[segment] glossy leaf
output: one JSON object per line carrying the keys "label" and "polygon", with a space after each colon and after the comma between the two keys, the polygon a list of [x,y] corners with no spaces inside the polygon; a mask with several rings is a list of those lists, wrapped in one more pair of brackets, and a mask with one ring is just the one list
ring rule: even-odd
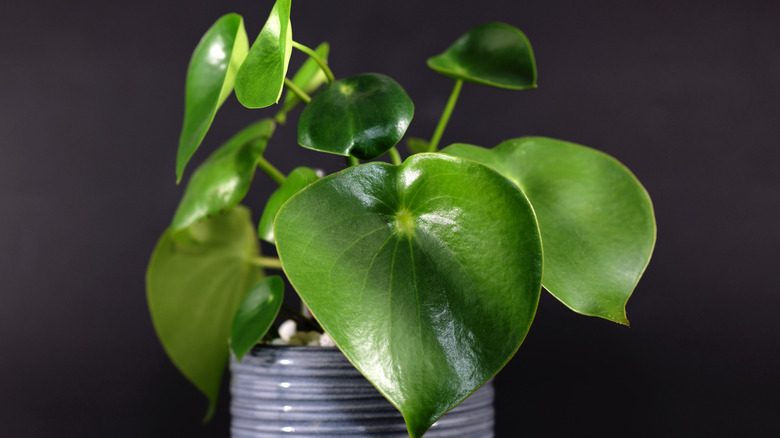
{"label": "glossy leaf", "polygon": [[[316,61],[309,57],[292,78],[292,82],[303,91],[308,94],[312,94],[315,91],[327,81],[326,76]],[[279,112],[283,117],[297,105],[301,102],[300,98],[294,93],[288,90],[285,94],[283,109]],[[329,54],[329,44],[323,41],[314,51],[320,58],[326,61]],[[277,119],[280,123],[284,123],[284,119]]]}
{"label": "glossy leaf", "polygon": [[221,17],[206,33],[194,51],[188,69],[185,91],[185,115],[178,148],[176,170],[178,183],[181,179],[186,165],[203,140],[219,108],[233,90],[236,74],[248,51],[248,41],[242,17],[236,14],[228,14]]}
{"label": "glossy leaf", "polygon": [[653,209],[649,196],[634,175],[614,158],[591,148],[550,138],[530,137],[506,141],[491,150],[469,145],[454,145],[444,149],[445,153],[479,161],[495,168],[517,183],[527,195],[536,212],[542,236],[545,263],[543,284],[549,292],[573,310],[582,314],[600,317],[627,325],[625,305],[649,261],[654,247],[656,231]]}
{"label": "glossy leaf", "polygon": [[233,319],[231,330],[230,343],[231,348],[239,362],[249,350],[261,340],[273,323],[281,307],[284,296],[284,280],[278,276],[270,276],[257,283],[246,295],[240,304]]}
{"label": "glossy leaf", "polygon": [[275,127],[273,120],[266,119],[253,124],[241,131],[213,153],[193,174],[175,214],[171,226],[174,231],[184,228],[208,216],[239,203],[247,193],[255,172],[257,160],[263,153]]}
{"label": "glossy leaf", "polygon": [[310,149],[368,160],[381,156],[401,140],[414,114],[414,105],[404,89],[391,78],[378,74],[363,74],[336,81],[317,93],[301,114],[298,126],[298,141],[300,145]]}
{"label": "glossy leaf", "polygon": [[210,401],[208,417],[213,413],[223,372],[228,358],[228,341],[232,320],[238,306],[246,292],[262,278],[262,272],[249,262],[260,254],[248,210],[242,207],[236,207],[190,226],[185,230],[191,237],[185,242],[172,238],[170,229],[163,234],[155,249],[148,267],[146,280],[147,298],[155,330],[168,355],[176,366]]}
{"label": "glossy leaf", "polygon": [[296,193],[318,179],[319,178],[314,170],[306,167],[298,167],[291,172],[287,177],[284,183],[270,196],[267,202],[260,221],[258,229],[258,234],[260,238],[270,243],[274,244],[273,221],[278,211],[285,202]]}
{"label": "glossy leaf", "polygon": [[236,97],[247,108],[263,108],[278,102],[281,96],[292,50],[292,30],[290,22],[290,16],[291,0],[277,0],[263,28],[251,48],[236,77]]}
{"label": "glossy leaf", "polygon": [[443,53],[428,60],[428,67],[448,77],[495,87],[518,90],[536,87],[536,67],[531,45],[527,38],[518,28],[502,23],[487,23],[474,28],[461,37]]}
{"label": "glossy leaf", "polygon": [[523,193],[505,177],[480,163],[439,154],[414,154],[401,167],[379,162],[352,167],[322,179],[299,192],[280,209],[275,222],[277,248],[287,277],[319,322],[354,365],[403,413],[412,437],[420,437],[432,423],[498,372],[515,353],[532,322],[539,296],[542,267],[541,245],[534,213]]}

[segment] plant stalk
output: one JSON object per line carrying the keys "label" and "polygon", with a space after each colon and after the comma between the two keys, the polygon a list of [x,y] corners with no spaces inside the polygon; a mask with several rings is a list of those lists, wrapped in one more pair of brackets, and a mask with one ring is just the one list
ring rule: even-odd
{"label": "plant stalk", "polygon": [[388,152],[390,157],[393,164],[397,165],[401,165],[402,163],[402,159],[399,153],[395,147],[392,147]]}
{"label": "plant stalk", "polygon": [[292,41],[293,47],[305,53],[313,59],[320,67],[326,76],[328,83],[331,83],[335,81],[335,77],[325,61],[312,49],[306,46],[295,41]]}
{"label": "plant stalk", "polygon": [[258,158],[257,163],[258,167],[279,185],[283,184],[286,179],[285,175],[262,156]]}
{"label": "plant stalk", "polygon": [[459,96],[464,80],[458,79],[455,84],[438,124],[429,144],[428,152],[436,152],[438,149],[438,145],[452,113]]}
{"label": "plant stalk", "polygon": [[290,90],[301,100],[307,104],[311,101],[311,97],[296,85],[289,78],[285,77],[284,82],[285,86]]}
{"label": "plant stalk", "polygon": [[264,268],[282,270],[282,265],[280,259],[272,257],[266,257],[260,256],[252,259],[251,262],[253,264]]}

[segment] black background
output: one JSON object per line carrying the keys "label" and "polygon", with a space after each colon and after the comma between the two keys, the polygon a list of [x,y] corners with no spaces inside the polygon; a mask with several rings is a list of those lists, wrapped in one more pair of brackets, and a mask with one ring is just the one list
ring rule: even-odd
{"label": "black background", "polygon": [[[442,144],[459,141],[488,146],[522,135],[546,135],[593,146],[617,157],[639,177],[653,198],[658,222],[658,241],[653,260],[628,305],[631,328],[574,314],[544,295],[530,337],[498,379],[498,436],[738,436],[776,436],[780,430],[780,343],[776,316],[780,305],[777,283],[780,199],[780,107],[780,2],[767,0],[713,1],[434,1],[294,1],[293,10],[294,39],[312,46],[326,39],[332,44],[331,65],[339,78],[368,71],[387,73],[404,86],[417,105],[410,135],[430,136],[453,83],[426,68],[425,62],[473,25],[498,19],[522,28],[534,46],[539,72],[539,89],[513,93],[467,84]],[[11,437],[115,437],[227,437],[227,404],[223,402],[214,422],[200,426],[206,402],[170,364],[155,337],[145,304],[144,273],[153,245],[171,217],[183,188],[174,184],[174,162],[183,105],[183,81],[190,54],[203,32],[224,12],[242,13],[252,41],[271,7],[271,1],[160,2],[24,1],[4,1],[0,7],[0,272],[0,435]],[[297,146],[290,126],[277,134],[267,154],[285,172],[301,163],[339,170],[343,160],[307,152]],[[268,112],[242,110],[232,97],[221,111],[196,162],[236,130]],[[256,213],[274,184],[259,175],[248,201]]]}

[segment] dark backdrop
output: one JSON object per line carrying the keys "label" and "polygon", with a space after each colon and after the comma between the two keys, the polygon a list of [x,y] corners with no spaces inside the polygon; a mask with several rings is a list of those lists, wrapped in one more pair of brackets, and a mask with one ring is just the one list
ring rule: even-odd
{"label": "dark backdrop", "polygon": [[[628,306],[631,328],[576,315],[545,295],[526,343],[498,380],[498,436],[628,436],[772,436],[780,432],[780,345],[776,316],[780,303],[776,278],[780,235],[780,162],[778,153],[780,81],[780,3],[768,0],[710,1],[522,1],[331,0],[293,2],[294,38],[312,46],[326,38],[332,45],[332,66],[339,77],[372,70],[389,74],[405,87],[417,105],[410,135],[430,136],[452,84],[426,68],[424,62],[473,25],[498,19],[522,28],[532,40],[539,68],[539,89],[509,93],[467,84],[444,139],[491,146],[505,139],[525,135],[546,135],[593,146],[617,157],[634,171],[653,197],[658,223],[658,241],[654,257]],[[0,435],[11,437],[226,437],[227,405],[223,403],[213,423],[200,426],[206,402],[173,368],[156,340],[145,305],[144,270],[154,243],[170,219],[183,188],[174,185],[174,160],[183,103],[183,81],[189,56],[201,35],[219,15],[232,11],[244,14],[252,40],[269,12],[272,0],[180,2],[140,0],[134,2],[11,0],[0,5],[0,288]],[[293,157],[337,171],[343,161],[302,151],[289,127],[274,138],[269,155],[285,172],[293,168]],[[241,110],[232,97],[218,117],[204,147],[211,148],[261,113]],[[256,210],[272,184],[258,177],[249,200]]]}

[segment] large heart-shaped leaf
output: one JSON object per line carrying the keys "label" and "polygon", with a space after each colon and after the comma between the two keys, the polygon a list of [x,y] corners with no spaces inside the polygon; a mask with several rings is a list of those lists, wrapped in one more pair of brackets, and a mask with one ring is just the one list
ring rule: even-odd
{"label": "large heart-shaped leaf", "polygon": [[541,286],[542,258],[540,239],[534,213],[523,193],[509,180],[483,164],[450,156],[428,153],[411,156],[401,167],[377,162],[349,168],[315,182],[291,198],[278,212],[275,223],[277,247],[284,269],[293,285],[322,326],[350,360],[404,415],[412,438],[421,436],[437,418],[465,398],[500,370],[518,349],[533,319]]}
{"label": "large heart-shaped leaf", "polygon": [[190,233],[187,242],[172,238],[170,228],[162,235],[154,251],[147,270],[146,285],[149,308],[158,337],[174,364],[209,399],[210,405],[207,418],[213,413],[223,372],[228,358],[228,339],[234,314],[243,297],[262,277],[262,272],[250,261],[259,255],[258,244],[248,210],[239,206],[192,225],[182,232]]}
{"label": "large heart-shaped leaf", "polygon": [[174,216],[171,227],[174,232],[190,225],[203,218],[239,203],[247,193],[255,172],[257,160],[261,157],[276,125],[271,119],[264,119],[242,130],[212,154],[194,173],[188,184],[183,197]]}
{"label": "large heart-shaped leaf", "polygon": [[193,53],[187,75],[185,91],[185,115],[178,148],[176,168],[177,182],[181,180],[186,165],[201,143],[212,123],[218,109],[233,90],[236,74],[248,51],[248,41],[242,17],[232,13],[223,16],[207,31]]}
{"label": "large heart-shaped leaf", "polygon": [[[299,88],[306,93],[311,94],[327,81],[327,77],[319,65],[313,58],[309,57],[295,74],[291,81]],[[294,93],[288,90],[285,94],[283,108],[276,117],[276,120],[284,124],[286,114],[301,102],[300,98]],[[315,52],[322,60],[326,61],[329,53],[329,45],[326,41],[315,48]]]}
{"label": "large heart-shaped leaf", "polygon": [[284,296],[284,280],[279,276],[271,276],[264,279],[254,286],[246,295],[238,307],[232,322],[230,340],[230,346],[239,362],[251,348],[261,340],[273,323],[280,310]]}
{"label": "large heart-shaped leaf", "polygon": [[236,77],[236,96],[240,103],[249,108],[263,108],[278,102],[281,96],[292,50],[292,30],[290,19],[291,0],[277,0],[263,28],[251,48]]}
{"label": "large heart-shaped leaf", "polygon": [[530,43],[527,38],[518,28],[502,23],[487,23],[472,29],[460,38],[442,54],[428,59],[429,67],[442,74],[453,78],[495,87],[518,90],[536,87],[536,66]]}
{"label": "large heart-shaped leaf", "polygon": [[454,145],[444,149],[445,153],[475,160],[493,167],[517,183],[527,195],[537,215],[544,246],[544,287],[571,309],[582,314],[602,317],[623,324],[628,324],[625,305],[649,261],[654,247],[656,232],[654,214],[649,196],[634,175],[614,158],[591,148],[550,138],[531,137],[506,141],[491,150],[469,145]]}
{"label": "large heart-shaped leaf", "polygon": [[301,114],[298,126],[298,141],[300,145],[310,149],[368,160],[381,156],[396,144],[403,136],[413,116],[414,110],[413,103],[403,88],[391,78],[378,74],[362,74],[331,83],[314,97]]}
{"label": "large heart-shaped leaf", "polygon": [[274,219],[278,211],[287,200],[299,191],[318,179],[319,177],[315,171],[307,167],[298,167],[289,174],[282,185],[269,197],[259,223],[258,230],[258,236],[268,242],[274,244],[275,240],[273,230],[273,225]]}

